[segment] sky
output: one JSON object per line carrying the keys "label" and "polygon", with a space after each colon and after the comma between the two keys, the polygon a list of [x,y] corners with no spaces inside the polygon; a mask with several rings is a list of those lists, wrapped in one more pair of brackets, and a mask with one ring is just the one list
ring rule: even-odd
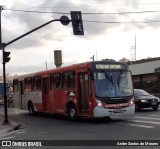
{"label": "sky", "polygon": [[[47,65],[47,69],[55,68],[54,61],[54,50],[62,50],[62,56],[63,62],[62,66],[64,66],[87,61],[92,61],[91,57],[95,55],[95,60],[110,59],[120,60],[124,57],[130,60],[138,60],[150,57],[160,57],[160,5],[160,0],[92,0],[22,0],[24,1],[16,0],[1,0],[0,5],[4,5],[4,10],[2,10],[1,17],[2,43],[7,43],[27,32],[53,19],[58,19],[65,14],[71,20],[70,11],[81,11],[83,21],[84,35],[77,36],[73,34],[72,24],[65,26],[58,22],[54,22],[15,42],[6,47],[5,50],[11,52],[10,56],[11,60],[6,65],[6,72],[13,75],[19,74],[23,74],[45,70]],[[0,75],[3,73],[2,65],[0,67]],[[0,62],[2,63],[2,55],[0,52]],[[135,38],[136,40],[136,47],[135,44]]]}

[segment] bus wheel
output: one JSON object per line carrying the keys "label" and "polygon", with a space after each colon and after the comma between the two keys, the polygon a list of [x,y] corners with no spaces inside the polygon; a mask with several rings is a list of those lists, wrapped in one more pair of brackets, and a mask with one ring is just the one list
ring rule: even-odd
{"label": "bus wheel", "polygon": [[68,115],[71,120],[76,120],[77,116],[77,114],[76,107],[74,105],[70,105],[68,108]]}
{"label": "bus wheel", "polygon": [[33,103],[31,102],[29,102],[28,105],[29,114],[33,115],[35,111],[34,110]]}

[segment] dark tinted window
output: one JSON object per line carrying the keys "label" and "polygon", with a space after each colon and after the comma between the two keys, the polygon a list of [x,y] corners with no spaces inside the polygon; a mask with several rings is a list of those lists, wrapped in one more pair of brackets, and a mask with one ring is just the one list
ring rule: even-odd
{"label": "dark tinted window", "polygon": [[41,89],[41,77],[39,76],[37,76],[33,78],[33,87],[34,91],[40,91]]}
{"label": "dark tinted window", "polygon": [[50,84],[51,89],[60,89],[61,87],[61,74],[59,73],[55,73],[57,74],[51,74],[50,78],[51,86]]}
{"label": "dark tinted window", "polygon": [[136,97],[143,96],[148,96],[149,94],[149,93],[143,90],[137,89],[134,90],[134,94]]}
{"label": "dark tinted window", "polygon": [[32,78],[30,77],[28,78],[26,78],[25,81],[25,91],[32,91]]}
{"label": "dark tinted window", "polygon": [[13,81],[13,90],[14,92],[18,92],[18,79],[14,80]]}
{"label": "dark tinted window", "polygon": [[63,80],[62,78],[63,81],[62,85],[63,89],[74,89],[75,87],[75,74],[72,70],[72,72],[67,72],[63,73]]}

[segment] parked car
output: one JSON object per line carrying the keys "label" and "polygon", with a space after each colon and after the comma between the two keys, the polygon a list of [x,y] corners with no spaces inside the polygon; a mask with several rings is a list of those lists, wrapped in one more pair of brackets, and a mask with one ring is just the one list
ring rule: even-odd
{"label": "parked car", "polygon": [[147,108],[151,107],[154,109],[152,110],[157,110],[159,106],[160,102],[160,99],[157,97],[150,94],[144,90],[140,89],[134,89],[135,103],[136,110],[141,110],[143,108]]}

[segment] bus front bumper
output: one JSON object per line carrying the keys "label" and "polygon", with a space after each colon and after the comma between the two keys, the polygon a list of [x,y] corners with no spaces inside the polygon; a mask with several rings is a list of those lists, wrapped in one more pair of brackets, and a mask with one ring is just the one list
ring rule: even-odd
{"label": "bus front bumper", "polygon": [[135,113],[135,105],[133,104],[132,106],[120,109],[107,109],[101,106],[96,106],[94,109],[94,118],[100,118],[109,116],[113,117],[111,116],[119,116],[126,115],[130,115]]}

